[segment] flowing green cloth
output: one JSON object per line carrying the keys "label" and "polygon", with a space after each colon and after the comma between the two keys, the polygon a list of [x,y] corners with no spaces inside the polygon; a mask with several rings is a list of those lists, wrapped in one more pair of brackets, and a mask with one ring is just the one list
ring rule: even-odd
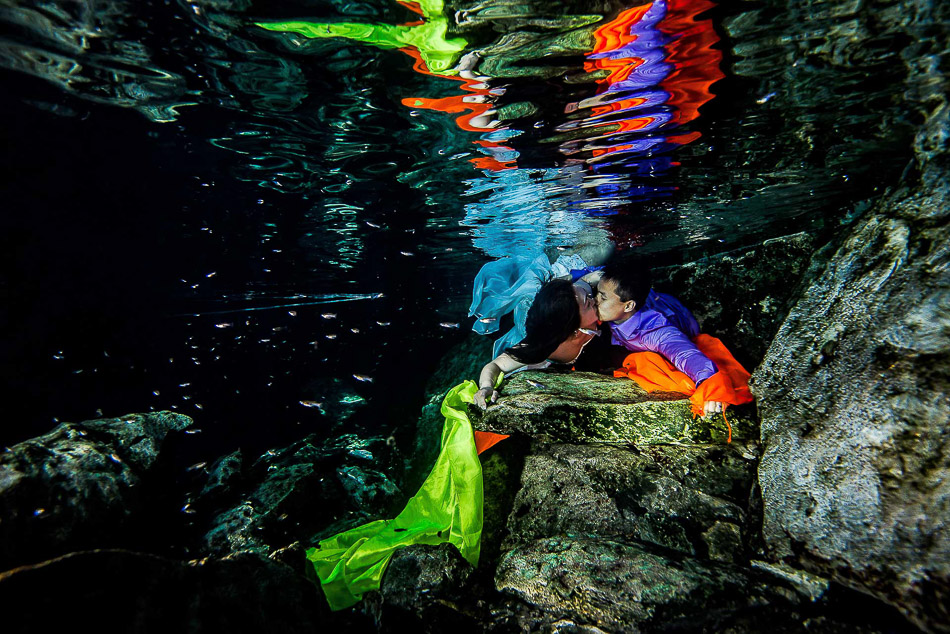
{"label": "flowing green cloth", "polygon": [[439,544],[447,541],[457,547],[465,559],[474,566],[478,563],[483,517],[483,485],[481,465],[476,453],[472,427],[466,412],[478,388],[474,381],[466,381],[450,390],[443,401],[441,411],[445,418],[440,453],[430,474],[418,492],[395,519],[374,521],[321,541],[317,547],[308,549],[306,555],[313,566],[331,608],[337,611],[357,603],[365,592],[378,589],[387,564],[397,548],[417,544]]}
{"label": "flowing green cloth", "polygon": [[453,68],[457,60],[468,44],[465,39],[456,37],[448,38],[448,18],[444,15],[444,0],[423,0],[419,3],[425,19],[420,23],[404,25],[335,22],[328,23],[297,20],[278,22],[254,23],[260,27],[272,31],[296,33],[308,38],[333,38],[340,37],[377,46],[381,48],[401,48],[410,47],[418,50],[429,71],[436,74],[451,76],[457,75],[458,71]]}

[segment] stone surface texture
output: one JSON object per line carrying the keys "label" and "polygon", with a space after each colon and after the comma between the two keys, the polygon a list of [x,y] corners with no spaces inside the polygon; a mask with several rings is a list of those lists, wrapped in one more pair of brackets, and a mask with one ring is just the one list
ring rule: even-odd
{"label": "stone surface texture", "polygon": [[155,469],[163,442],[169,432],[183,430],[193,423],[187,416],[169,412],[158,412],[59,425],[48,434],[14,445],[0,455],[0,570],[66,553],[70,550],[122,543],[134,538],[132,527],[139,524],[154,503],[154,490],[147,486],[149,472]]}
{"label": "stone surface texture", "polygon": [[[557,373],[524,371],[517,373],[504,383],[499,401],[482,415],[473,411],[473,423],[476,428],[499,433],[521,433],[536,439],[551,442],[614,442],[618,443],[725,442],[728,429],[720,416],[693,420],[689,403],[682,394],[665,392],[647,393],[632,380],[584,372]],[[734,440],[754,439],[758,434],[747,408],[730,408],[727,412]]]}
{"label": "stone surface texture", "polygon": [[790,313],[752,381],[760,406],[764,452],[759,472],[765,510],[764,536],[774,557],[791,561],[891,602],[923,629],[950,632],[950,311],[950,176],[947,143],[950,133],[945,77],[931,68],[929,92],[919,74],[909,87],[926,95],[919,107],[926,117],[915,142],[915,161],[908,167],[906,184],[893,190],[854,226],[848,238]]}
{"label": "stone surface texture", "polygon": [[510,548],[546,536],[567,534],[621,539],[629,538],[698,556],[731,561],[742,561],[750,549],[747,544],[748,536],[757,533],[758,518],[750,507],[755,483],[756,455],[737,446],[693,445],[651,445],[620,447],[601,445],[550,445],[535,450],[526,459],[518,492],[508,519],[508,537],[504,546]]}
{"label": "stone surface texture", "polygon": [[[230,498],[198,498],[197,509],[212,518],[200,546],[200,552],[217,557],[243,552],[271,555],[296,543],[312,544],[325,537],[395,511],[401,490],[379,468],[390,461],[389,448],[381,439],[361,439],[352,435],[346,435],[322,445],[310,436],[286,448],[265,453],[250,468],[243,487],[235,491],[223,508],[218,507]],[[219,462],[211,472],[206,488],[219,482],[221,468],[235,459],[230,456]]]}
{"label": "stone surface texture", "polygon": [[757,621],[762,625],[788,610],[793,602],[740,568],[696,559],[676,559],[635,544],[593,539],[558,537],[530,542],[508,553],[495,572],[498,590],[518,597],[536,611],[534,629],[542,630],[562,620],[595,627],[610,632],[667,631],[715,631],[728,626]]}

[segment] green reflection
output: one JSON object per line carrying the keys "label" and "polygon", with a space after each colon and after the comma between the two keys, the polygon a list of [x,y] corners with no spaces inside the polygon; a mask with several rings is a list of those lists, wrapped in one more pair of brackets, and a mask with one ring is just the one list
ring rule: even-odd
{"label": "green reflection", "polygon": [[327,38],[340,37],[385,48],[410,48],[418,51],[429,72],[442,75],[456,75],[454,68],[457,59],[468,43],[463,38],[447,38],[448,21],[443,12],[444,4],[443,0],[422,0],[418,4],[424,19],[421,23],[401,25],[353,23],[324,23],[301,21],[271,22],[254,24],[270,31],[297,33],[309,38]]}

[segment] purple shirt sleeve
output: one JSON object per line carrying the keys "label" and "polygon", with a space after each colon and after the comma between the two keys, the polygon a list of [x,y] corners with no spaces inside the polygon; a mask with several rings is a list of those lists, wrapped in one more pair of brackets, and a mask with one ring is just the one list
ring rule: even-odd
{"label": "purple shirt sleeve", "polygon": [[684,333],[669,324],[642,333],[641,342],[644,347],[661,355],[670,361],[677,369],[690,377],[697,386],[703,381],[715,374],[718,370],[714,363],[700,351]]}
{"label": "purple shirt sleeve", "polygon": [[697,348],[689,336],[677,327],[674,320],[653,308],[644,308],[626,322],[619,324],[611,324],[612,341],[632,351],[651,351],[659,354],[668,360],[680,371],[690,377],[697,386],[718,371],[717,366]]}

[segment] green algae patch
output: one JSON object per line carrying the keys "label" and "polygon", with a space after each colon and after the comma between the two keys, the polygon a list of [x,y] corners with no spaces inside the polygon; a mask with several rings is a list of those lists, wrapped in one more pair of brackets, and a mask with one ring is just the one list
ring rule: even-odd
{"label": "green algae patch", "polygon": [[[504,384],[502,395],[497,404],[489,408],[475,423],[478,429],[508,434],[521,433],[543,442],[600,442],[646,444],[691,443],[726,443],[729,430],[721,415],[693,419],[689,402],[683,394],[668,392],[648,393],[632,381],[597,374],[575,372],[560,374],[522,371]],[[732,428],[732,440],[754,440],[758,438],[758,425],[749,415],[749,408],[729,409],[726,415]]]}

